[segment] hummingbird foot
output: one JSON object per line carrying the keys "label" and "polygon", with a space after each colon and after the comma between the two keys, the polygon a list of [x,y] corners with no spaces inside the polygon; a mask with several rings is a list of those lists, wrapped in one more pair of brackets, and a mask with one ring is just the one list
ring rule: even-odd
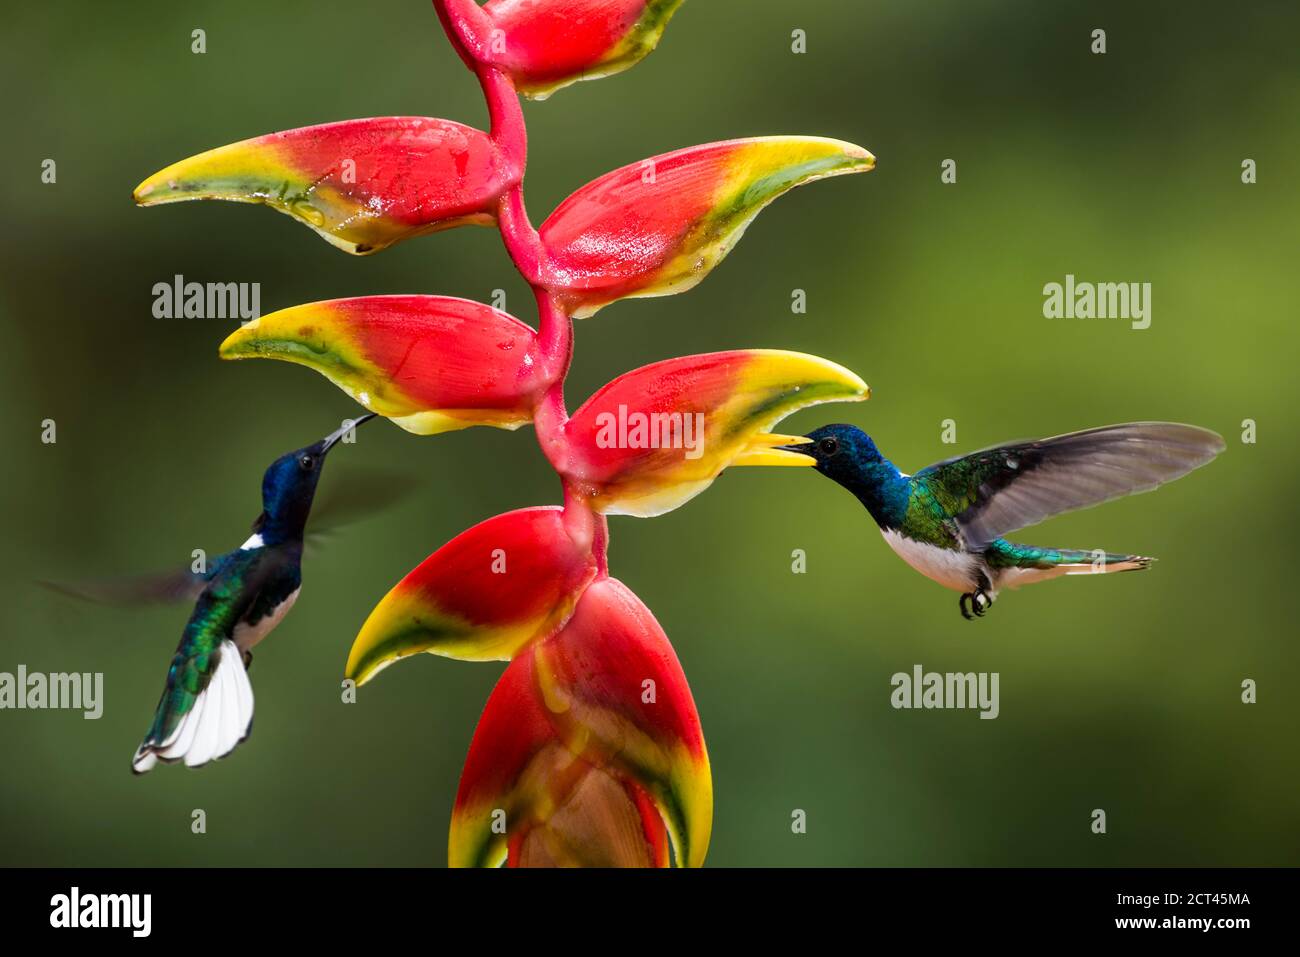
{"label": "hummingbird foot", "polygon": [[246,650],[242,652],[241,658],[246,671],[250,670],[253,659],[252,651]]}
{"label": "hummingbird foot", "polygon": [[992,605],[992,600],[982,588],[970,593],[963,593],[959,600],[959,606],[963,617],[967,620],[983,616]]}

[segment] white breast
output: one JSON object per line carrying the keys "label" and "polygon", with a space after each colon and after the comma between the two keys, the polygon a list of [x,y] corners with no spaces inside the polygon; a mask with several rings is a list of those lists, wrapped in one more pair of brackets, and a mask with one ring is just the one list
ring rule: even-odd
{"label": "white breast", "polygon": [[241,652],[249,651],[278,625],[294,604],[301,590],[301,586],[291,593],[275,608],[254,625],[249,625],[241,622],[235,626],[233,637]]}
{"label": "white breast", "polygon": [[962,593],[970,592],[976,585],[978,559],[960,550],[945,549],[910,539],[893,529],[882,529],[883,536],[892,549],[905,561],[920,573],[946,587]]}

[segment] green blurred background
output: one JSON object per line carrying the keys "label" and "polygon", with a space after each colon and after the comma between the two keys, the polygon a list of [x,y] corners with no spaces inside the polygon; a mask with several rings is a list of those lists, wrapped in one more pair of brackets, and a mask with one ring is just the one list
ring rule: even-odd
{"label": "green blurred background", "polygon": [[[1163,559],[1147,574],[1055,582],[1008,594],[983,622],[962,621],[955,596],[904,567],[849,495],[806,470],[735,469],[687,506],[656,520],[612,519],[611,567],[653,610],[674,642],[699,705],[715,772],[711,865],[1300,864],[1294,599],[1296,350],[1300,12],[1293,3],[1189,4],[689,0],[652,56],[630,72],[525,105],[532,143],[527,190],[535,222],[578,185],[616,166],[684,145],[744,135],[803,132],[849,139],[877,153],[877,171],[800,190],[773,205],[702,287],[677,297],[623,302],[578,325],[570,404],[624,370],[668,356],[740,347],[783,347],[823,355],[857,370],[875,390],[869,404],[803,411],[783,431],[845,419],[864,426],[905,470],[995,442],[1135,419],[1191,421],[1223,432],[1229,449],[1214,465],[1161,491],[1059,519],[1016,537],[1041,544],[1141,551]],[[379,424],[341,458],[409,470],[426,482],[416,499],[345,531],[305,562],[303,599],[256,660],[257,732],[232,758],[198,772],[164,768],[136,780],[128,760],[147,724],[186,610],[83,606],[32,586],[32,580],[158,569],[238,545],[259,508],[260,472],[275,455],[320,437],[356,407],[315,373],[278,363],[220,364],[215,352],[230,323],[151,318],[152,284],[171,279],[261,282],[263,311],[336,296],[426,291],[488,300],[496,287],[526,322],[536,315],[493,230],[464,229],[407,243],[370,258],[348,258],[284,215],[223,203],[138,211],[129,190],[150,172],[200,150],[266,132],[349,117],[420,113],[485,124],[481,95],[423,1],[227,3],[33,4],[9,9],[0,67],[4,77],[3,390],[5,546],[0,552],[0,671],[104,671],[106,713],[0,711],[0,862],[11,864],[442,864],[456,779],[478,714],[502,666],[422,657],[387,672],[352,705],[340,704],[338,681],[355,630],[388,586],[455,533],[502,510],[557,501],[559,490],[529,433],[480,429],[425,440]],[[891,709],[889,677],[914,666],[1001,673],[1001,716]],[[1153,325],[1043,319],[1041,287],[1069,272],[1084,280],[1152,282]],[[942,159],[958,160],[958,184],[940,185]],[[1109,33],[1104,57],[1088,52],[1093,27]],[[1244,157],[1258,161],[1258,185],[1239,182]],[[1242,679],[1258,681],[1259,704],[1240,703]],[[57,159],[57,185],[39,183],[43,158]],[[1107,810],[1108,834],[1090,833],[1091,809]],[[190,833],[191,809],[206,809],[208,833]],[[941,421],[957,421],[957,446],[940,443]],[[207,30],[207,54],[189,52],[193,28]],[[1240,442],[1244,418],[1259,422],[1258,444]],[[57,445],[38,440],[45,417],[57,420]],[[794,288],[807,290],[808,314],[791,315]],[[789,52],[794,28],[807,31],[808,53]],[[794,548],[807,550],[807,574],[790,573]],[[807,834],[791,834],[794,808],[808,812]]]}

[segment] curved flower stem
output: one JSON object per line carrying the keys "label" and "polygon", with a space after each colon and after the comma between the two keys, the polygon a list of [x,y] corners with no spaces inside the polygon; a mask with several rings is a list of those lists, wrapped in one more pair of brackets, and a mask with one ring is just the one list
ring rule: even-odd
{"label": "curved flower stem", "polygon": [[[563,476],[568,471],[568,442],[564,427],[568,420],[563,388],[573,353],[572,319],[544,284],[545,250],[527,212],[522,185],[527,158],[527,128],[514,82],[505,72],[490,64],[487,54],[494,28],[490,16],[473,0],[433,0],[435,10],[459,55],[479,79],[490,117],[490,135],[509,167],[511,185],[498,200],[498,228],[513,263],[532,288],[537,303],[540,358],[548,385],[534,412],[535,431],[542,450],[552,467]],[[600,577],[607,577],[608,524],[604,516],[592,510],[587,496],[565,479],[564,486],[566,530],[575,541],[592,548]]]}
{"label": "curved flower stem", "polygon": [[468,67],[477,72],[479,63],[483,62],[485,52],[490,42],[493,28],[491,18],[475,0],[432,0],[435,10],[451,43]]}
{"label": "curved flower stem", "polygon": [[522,185],[517,184],[505,192],[498,202],[498,226],[504,244],[515,266],[526,281],[537,290],[542,286],[542,274],[544,266],[544,252],[539,235],[530,222],[524,201]]}
{"label": "curved flower stem", "polygon": [[580,490],[566,481],[564,485],[564,527],[571,539],[582,548],[590,548],[595,560],[598,580],[608,578],[608,525],[606,516],[592,510],[588,499]]}
{"label": "curved flower stem", "polygon": [[547,290],[533,286],[539,313],[539,348],[549,384],[534,413],[534,425],[539,444],[551,465],[558,473],[565,474],[568,464],[568,440],[564,430],[568,417],[564,394],[564,384],[572,357],[573,345],[571,318],[560,309],[554,298]]}
{"label": "curved flower stem", "polygon": [[486,101],[490,122],[489,133],[508,169],[510,186],[502,195],[498,203],[498,222],[503,241],[514,263],[526,280],[533,285],[539,284],[543,257],[540,239],[529,219],[523,197],[522,185],[527,159],[527,129],[518,95],[512,79],[504,72],[486,62],[483,56],[492,28],[490,20],[474,0],[434,0],[434,5],[448,35],[462,57],[478,79]]}
{"label": "curved flower stem", "polygon": [[529,218],[524,200],[522,185],[527,159],[527,129],[513,80],[498,68],[476,64],[474,71],[479,80],[487,104],[490,121],[490,136],[508,167],[510,185],[498,200],[498,225],[504,244],[516,267],[528,282],[535,286],[540,284],[543,261],[543,251],[540,238]]}
{"label": "curved flower stem", "polygon": [[490,121],[489,134],[509,166],[512,181],[516,183],[522,180],[527,158],[527,135],[526,126],[518,96],[513,82],[509,76],[495,67],[480,65],[474,69],[486,100]]}
{"label": "curved flower stem", "polygon": [[[539,327],[539,347],[553,371],[552,378],[560,385],[566,379],[573,353],[573,322],[569,315],[560,307],[552,293],[535,285],[533,289],[537,301],[540,322]],[[564,409],[563,395],[559,395],[558,406],[562,419],[567,420],[567,413]]]}
{"label": "curved flower stem", "polygon": [[[534,414],[538,442],[551,465],[563,475],[567,462],[567,442],[563,429],[568,418],[563,389],[572,356],[572,320],[542,283],[544,250],[538,233],[530,221],[523,194],[522,180],[527,158],[527,135],[525,122],[517,93],[510,77],[497,68],[480,63],[473,66],[484,93],[491,121],[490,134],[511,169],[513,184],[502,195],[498,203],[498,226],[504,244],[516,267],[532,288],[537,302],[540,357],[548,386]],[[444,11],[445,0],[434,0],[440,11]]]}

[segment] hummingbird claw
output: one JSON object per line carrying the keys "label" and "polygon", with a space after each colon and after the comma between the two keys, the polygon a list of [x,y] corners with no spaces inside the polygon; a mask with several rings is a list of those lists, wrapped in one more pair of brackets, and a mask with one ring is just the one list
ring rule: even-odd
{"label": "hummingbird claw", "polygon": [[992,600],[981,588],[971,593],[963,593],[959,600],[959,606],[963,617],[967,620],[983,617],[992,604]]}

